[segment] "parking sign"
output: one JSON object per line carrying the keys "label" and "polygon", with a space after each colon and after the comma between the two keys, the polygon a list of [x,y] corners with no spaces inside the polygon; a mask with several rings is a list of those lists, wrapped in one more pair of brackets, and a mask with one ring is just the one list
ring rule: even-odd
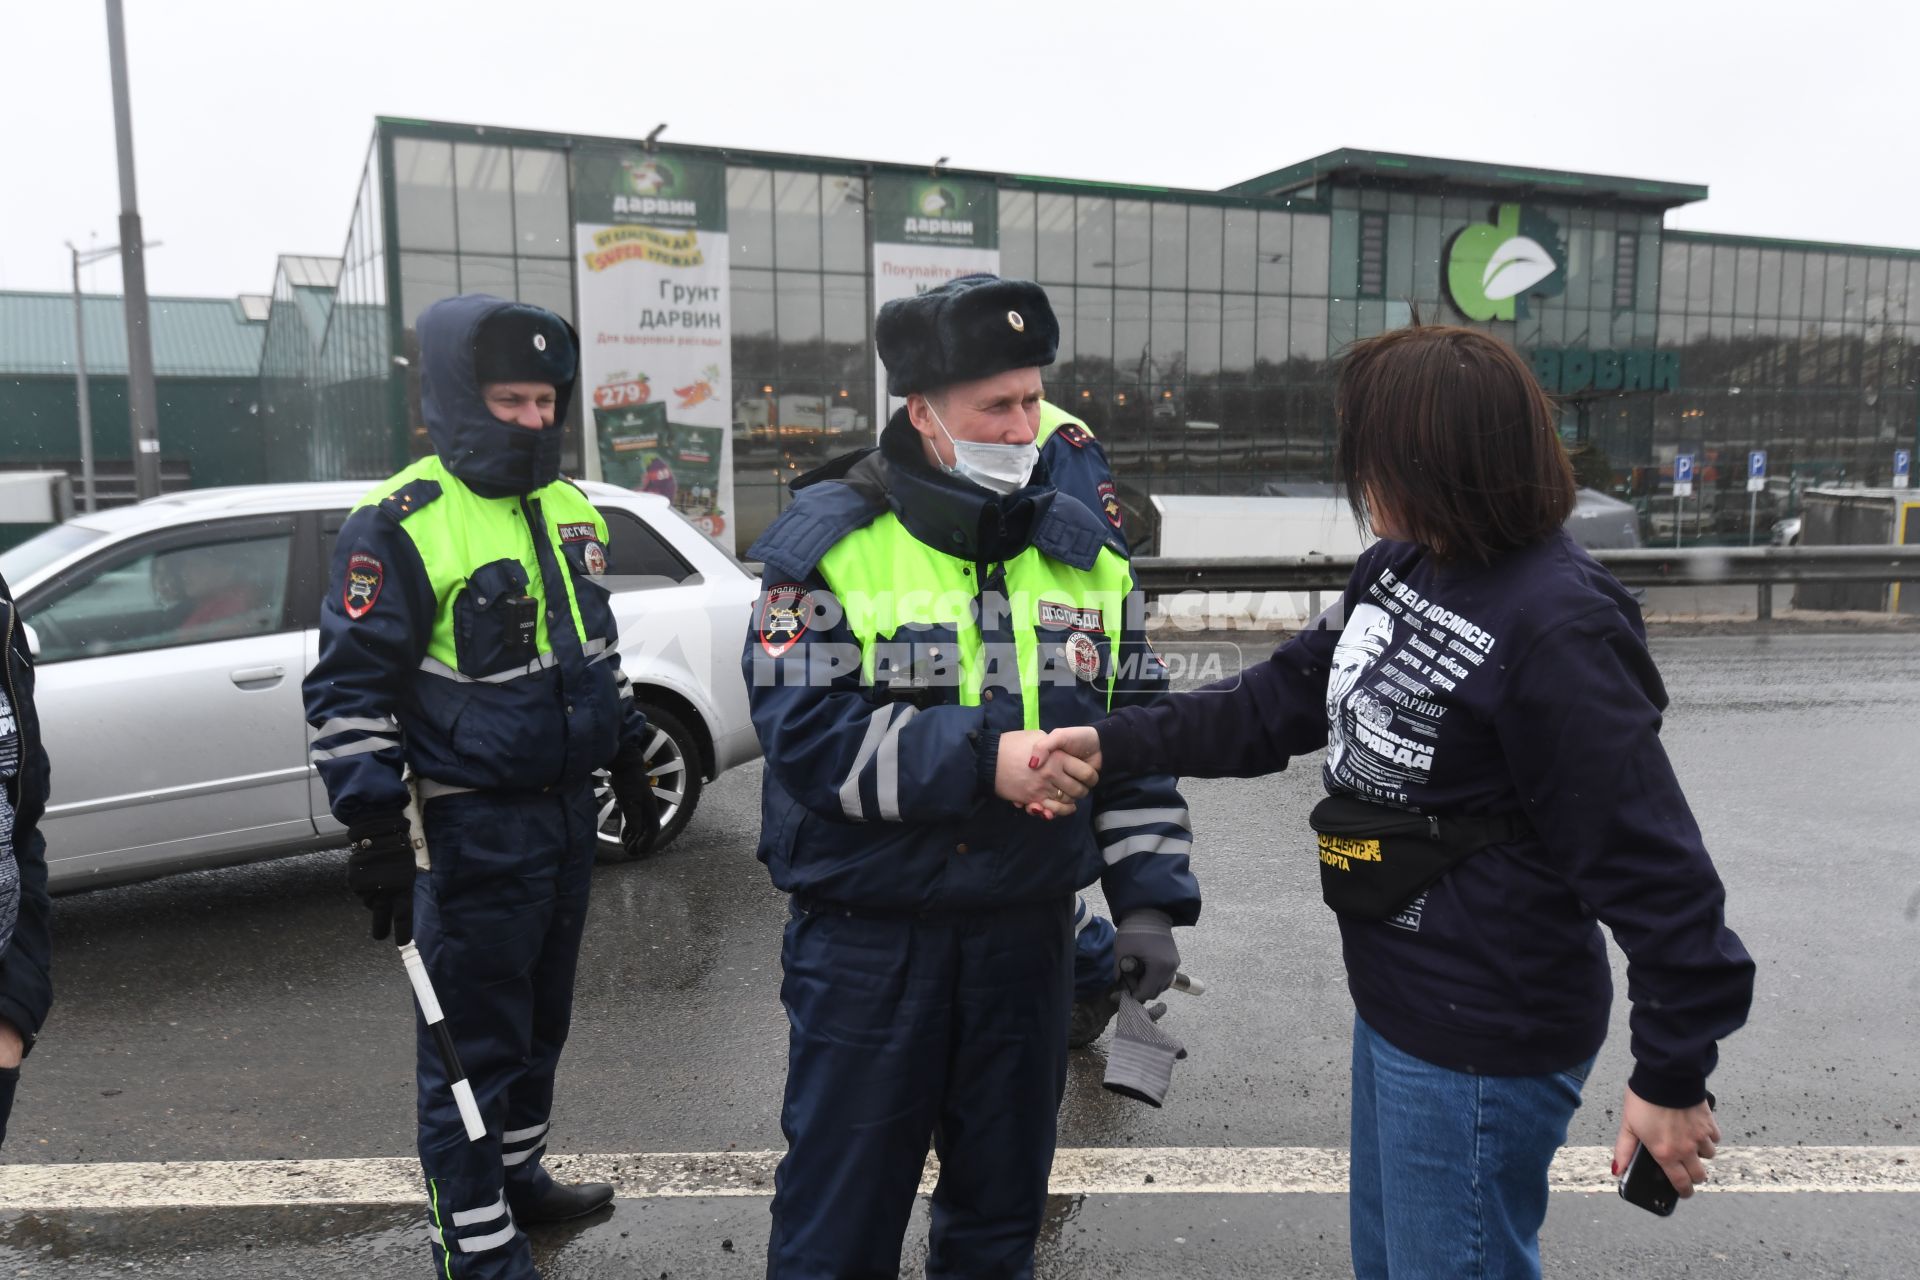
{"label": "parking sign", "polygon": [[1676,456],[1674,464],[1674,497],[1679,498],[1691,496],[1693,489],[1694,459],[1692,455],[1681,454]]}
{"label": "parking sign", "polygon": [[1909,449],[1895,449],[1894,456],[1893,479],[1892,484],[1894,488],[1903,489],[1909,487],[1912,455]]}
{"label": "parking sign", "polygon": [[1765,491],[1767,472],[1767,453],[1763,450],[1750,451],[1747,490],[1755,493]]}

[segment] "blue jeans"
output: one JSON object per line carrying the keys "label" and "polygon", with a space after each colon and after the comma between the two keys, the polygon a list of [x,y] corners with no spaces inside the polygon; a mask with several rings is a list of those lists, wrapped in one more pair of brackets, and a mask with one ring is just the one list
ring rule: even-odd
{"label": "blue jeans", "polygon": [[1509,1077],[1467,1074],[1439,1067],[1393,1047],[1356,1016],[1353,1045],[1350,1198],[1351,1255],[1357,1280],[1538,1280],[1541,1274],[1537,1236],[1548,1207],[1548,1168],[1578,1107],[1591,1060],[1548,1075]]}

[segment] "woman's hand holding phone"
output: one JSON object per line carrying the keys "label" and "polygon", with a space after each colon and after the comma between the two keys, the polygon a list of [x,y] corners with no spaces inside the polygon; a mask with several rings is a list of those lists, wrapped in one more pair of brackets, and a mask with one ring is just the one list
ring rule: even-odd
{"label": "woman's hand holding phone", "polygon": [[1658,1106],[1639,1097],[1630,1087],[1625,1093],[1621,1124],[1613,1156],[1613,1173],[1617,1177],[1628,1169],[1639,1147],[1645,1147],[1681,1199],[1691,1197],[1696,1186],[1709,1180],[1704,1161],[1715,1156],[1721,1133],[1714,1116],[1712,1095],[1691,1107],[1680,1109]]}

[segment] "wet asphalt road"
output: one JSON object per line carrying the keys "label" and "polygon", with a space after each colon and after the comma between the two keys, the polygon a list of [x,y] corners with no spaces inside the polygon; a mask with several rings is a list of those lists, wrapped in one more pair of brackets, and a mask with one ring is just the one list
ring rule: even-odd
{"label": "wet asphalt road", "polygon": [[[1547,1277],[1866,1278],[1911,1280],[1920,1250],[1920,1218],[1879,1202],[1909,1196],[1725,1196],[1685,1206],[1673,1220],[1657,1221],[1607,1195],[1555,1195],[1541,1243]],[[293,1209],[21,1216],[0,1226],[0,1274],[50,1280],[136,1275],[145,1280],[365,1279],[371,1277],[427,1278],[431,1264],[415,1210],[387,1209]],[[1038,1280],[1339,1279],[1347,1276],[1345,1198],[1331,1195],[1188,1196],[1055,1198],[1035,1256]],[[534,1238],[534,1260],[545,1280],[755,1280],[764,1275],[767,1213],[764,1199],[620,1202],[585,1225],[542,1229]],[[924,1203],[908,1236],[901,1275],[918,1276],[925,1262],[926,1215]]]}
{"label": "wet asphalt road", "polygon": [[[1920,639],[1912,636],[1742,636],[1655,640],[1673,700],[1664,737],[1730,891],[1729,915],[1761,966],[1753,1022],[1727,1045],[1715,1084],[1729,1141],[1761,1145],[1915,1145],[1920,1128],[1920,869],[1914,855],[1920,760]],[[24,1077],[5,1156],[12,1161],[184,1160],[402,1156],[412,1153],[410,996],[390,948],[369,942],[334,853],[61,899],[56,903],[58,1009]],[[757,765],[710,787],[687,834],[657,861],[600,868],[551,1139],[556,1151],[776,1150],[786,1031],[777,998],[781,900],[754,859]],[[1187,968],[1212,987],[1200,1001],[1173,996],[1169,1023],[1190,1047],[1165,1110],[1153,1111],[1102,1091],[1100,1053],[1077,1054],[1062,1119],[1063,1146],[1343,1146],[1349,1019],[1336,939],[1301,832],[1317,786],[1317,760],[1262,781],[1188,783],[1207,915],[1182,943]],[[1644,1274],[1777,1275],[1909,1275],[1920,1252],[1920,1196],[1719,1195],[1659,1224],[1609,1198],[1559,1195],[1547,1228],[1550,1274]],[[417,1216],[408,1209],[28,1214],[0,1219],[0,1274],[91,1276],[130,1259],[161,1276],[416,1274],[424,1268]],[[1043,1254],[1042,1275],[1345,1275],[1342,1197],[1162,1195],[1061,1202]],[[763,1266],[764,1200],[621,1202],[609,1220],[542,1241],[546,1275],[754,1275]],[[1627,1067],[1624,1000],[1569,1141],[1610,1144]]]}

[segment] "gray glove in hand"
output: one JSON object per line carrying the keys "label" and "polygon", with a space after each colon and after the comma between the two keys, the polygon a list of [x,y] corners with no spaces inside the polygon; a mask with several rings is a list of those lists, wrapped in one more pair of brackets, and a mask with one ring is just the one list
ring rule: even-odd
{"label": "gray glove in hand", "polygon": [[1103,1084],[1109,1090],[1159,1108],[1170,1086],[1173,1063],[1187,1056],[1184,1045],[1155,1023],[1166,1006],[1145,1009],[1127,990],[1118,992],[1119,1007],[1115,1034],[1108,1052]]}
{"label": "gray glove in hand", "polygon": [[1121,980],[1139,1002],[1149,1001],[1163,993],[1171,984],[1179,969],[1180,954],[1173,938],[1170,916],[1158,910],[1144,909],[1127,914],[1117,925],[1115,943],[1117,966]]}

